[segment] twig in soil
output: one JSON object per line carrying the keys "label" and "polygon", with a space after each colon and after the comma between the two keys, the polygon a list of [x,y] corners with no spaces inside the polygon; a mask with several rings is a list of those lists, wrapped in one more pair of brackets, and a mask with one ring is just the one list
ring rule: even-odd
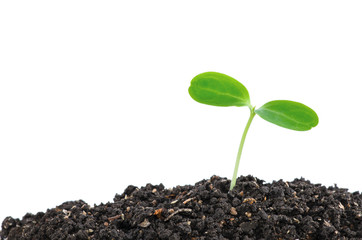
{"label": "twig in soil", "polygon": [[165,219],[164,221],[167,221],[175,215],[181,212],[190,212],[193,210],[188,208],[182,208],[184,209],[179,209],[174,212]]}
{"label": "twig in soil", "polygon": [[182,203],[185,204],[186,204],[194,199],[194,197],[190,198],[189,198]]}
{"label": "twig in soil", "polygon": [[118,215],[111,217],[108,218],[108,221],[112,221],[118,219],[118,218],[122,218],[123,221],[124,219],[124,214],[119,214],[121,215]]}
{"label": "twig in soil", "polygon": [[178,202],[180,200],[177,199],[173,201],[172,200],[171,204],[174,204]]}

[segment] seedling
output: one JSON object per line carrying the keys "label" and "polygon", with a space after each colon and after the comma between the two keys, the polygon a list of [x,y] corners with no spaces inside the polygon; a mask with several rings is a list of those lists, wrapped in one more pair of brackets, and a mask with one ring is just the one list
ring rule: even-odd
{"label": "seedling", "polygon": [[248,91],[245,86],[233,78],[224,74],[215,72],[206,72],[198,75],[192,79],[191,84],[188,91],[191,97],[196,101],[203,104],[226,107],[231,106],[239,107],[246,106],[250,109],[250,115],[244,130],[237,155],[235,166],[231,183],[230,190],[234,188],[240,161],[241,154],[247,133],[253,119],[256,114],[265,120],[282,127],[293,130],[300,131],[305,131],[309,130],[313,127],[317,126],[319,120],[316,112],[307,106],[301,103],[287,100],[277,100],[268,102],[259,108],[255,110],[255,106],[251,105]]}

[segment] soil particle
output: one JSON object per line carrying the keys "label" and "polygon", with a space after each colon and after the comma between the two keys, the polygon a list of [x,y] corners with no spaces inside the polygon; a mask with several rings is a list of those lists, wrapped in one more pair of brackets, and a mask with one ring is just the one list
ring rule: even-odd
{"label": "soil particle", "polygon": [[112,203],[90,206],[82,200],[66,202],[54,208],[35,214],[26,214],[21,220],[8,217],[3,220],[0,235],[0,240],[32,240],[36,239],[47,240],[125,239],[140,239],[144,240],[155,239],[168,239],[172,240],[185,239],[195,240],[200,239],[220,240],[229,239],[241,240],[296,239],[362,239],[362,194],[358,192],[351,193],[336,186],[328,188],[319,184],[312,184],[304,179],[296,179],[291,182],[275,181],[271,184],[250,176],[238,178],[235,188],[229,192],[230,181],[213,175],[210,179],[201,181],[193,185],[179,186],[166,190],[163,185],[154,185],[148,184],[143,187],[128,186],[121,195],[116,195]]}

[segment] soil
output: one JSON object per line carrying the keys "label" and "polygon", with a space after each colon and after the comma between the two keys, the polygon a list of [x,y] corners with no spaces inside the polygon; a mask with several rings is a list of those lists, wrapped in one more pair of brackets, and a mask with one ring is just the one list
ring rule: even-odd
{"label": "soil", "polygon": [[162,184],[158,185],[147,184],[143,187],[128,186],[121,195],[116,195],[112,203],[90,206],[82,200],[66,202],[54,208],[35,214],[26,214],[21,220],[8,217],[3,220],[0,235],[1,240],[21,240],[25,239],[50,240],[64,239],[68,240],[105,239],[168,239],[172,240],[183,239],[208,239],[212,240],[235,239],[245,240],[256,239],[333,239],[362,239],[362,194],[358,192],[350,193],[347,189],[343,189],[336,186],[328,188],[319,184],[312,184],[304,179],[296,179],[292,182],[276,181],[270,184],[251,176],[238,178],[235,188],[229,192],[230,180],[213,175],[209,180],[200,181],[194,185],[178,186],[167,190]]}

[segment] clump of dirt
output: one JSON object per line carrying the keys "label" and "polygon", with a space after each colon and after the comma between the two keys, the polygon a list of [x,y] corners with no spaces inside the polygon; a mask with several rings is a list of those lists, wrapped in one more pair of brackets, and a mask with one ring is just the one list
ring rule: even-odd
{"label": "clump of dirt", "polygon": [[229,192],[230,181],[225,178],[214,176],[207,180],[200,181],[194,185],[178,186],[171,189],[165,189],[163,185],[154,185],[148,184],[144,187],[128,186],[121,195],[116,195],[113,203],[90,206],[82,200],[66,202],[45,212],[40,212],[34,215],[28,213],[21,220],[8,217],[4,219],[0,236],[2,240],[48,239],[55,240],[59,239],[70,240],[103,239],[168,239],[172,240],[183,239],[213,239],[217,240],[230,239],[240,240],[263,239],[362,239],[362,194],[358,192],[351,193],[336,186],[328,188],[319,184],[312,184],[304,179],[296,179],[292,182],[276,181],[270,184],[251,176],[238,178],[235,188]]}

